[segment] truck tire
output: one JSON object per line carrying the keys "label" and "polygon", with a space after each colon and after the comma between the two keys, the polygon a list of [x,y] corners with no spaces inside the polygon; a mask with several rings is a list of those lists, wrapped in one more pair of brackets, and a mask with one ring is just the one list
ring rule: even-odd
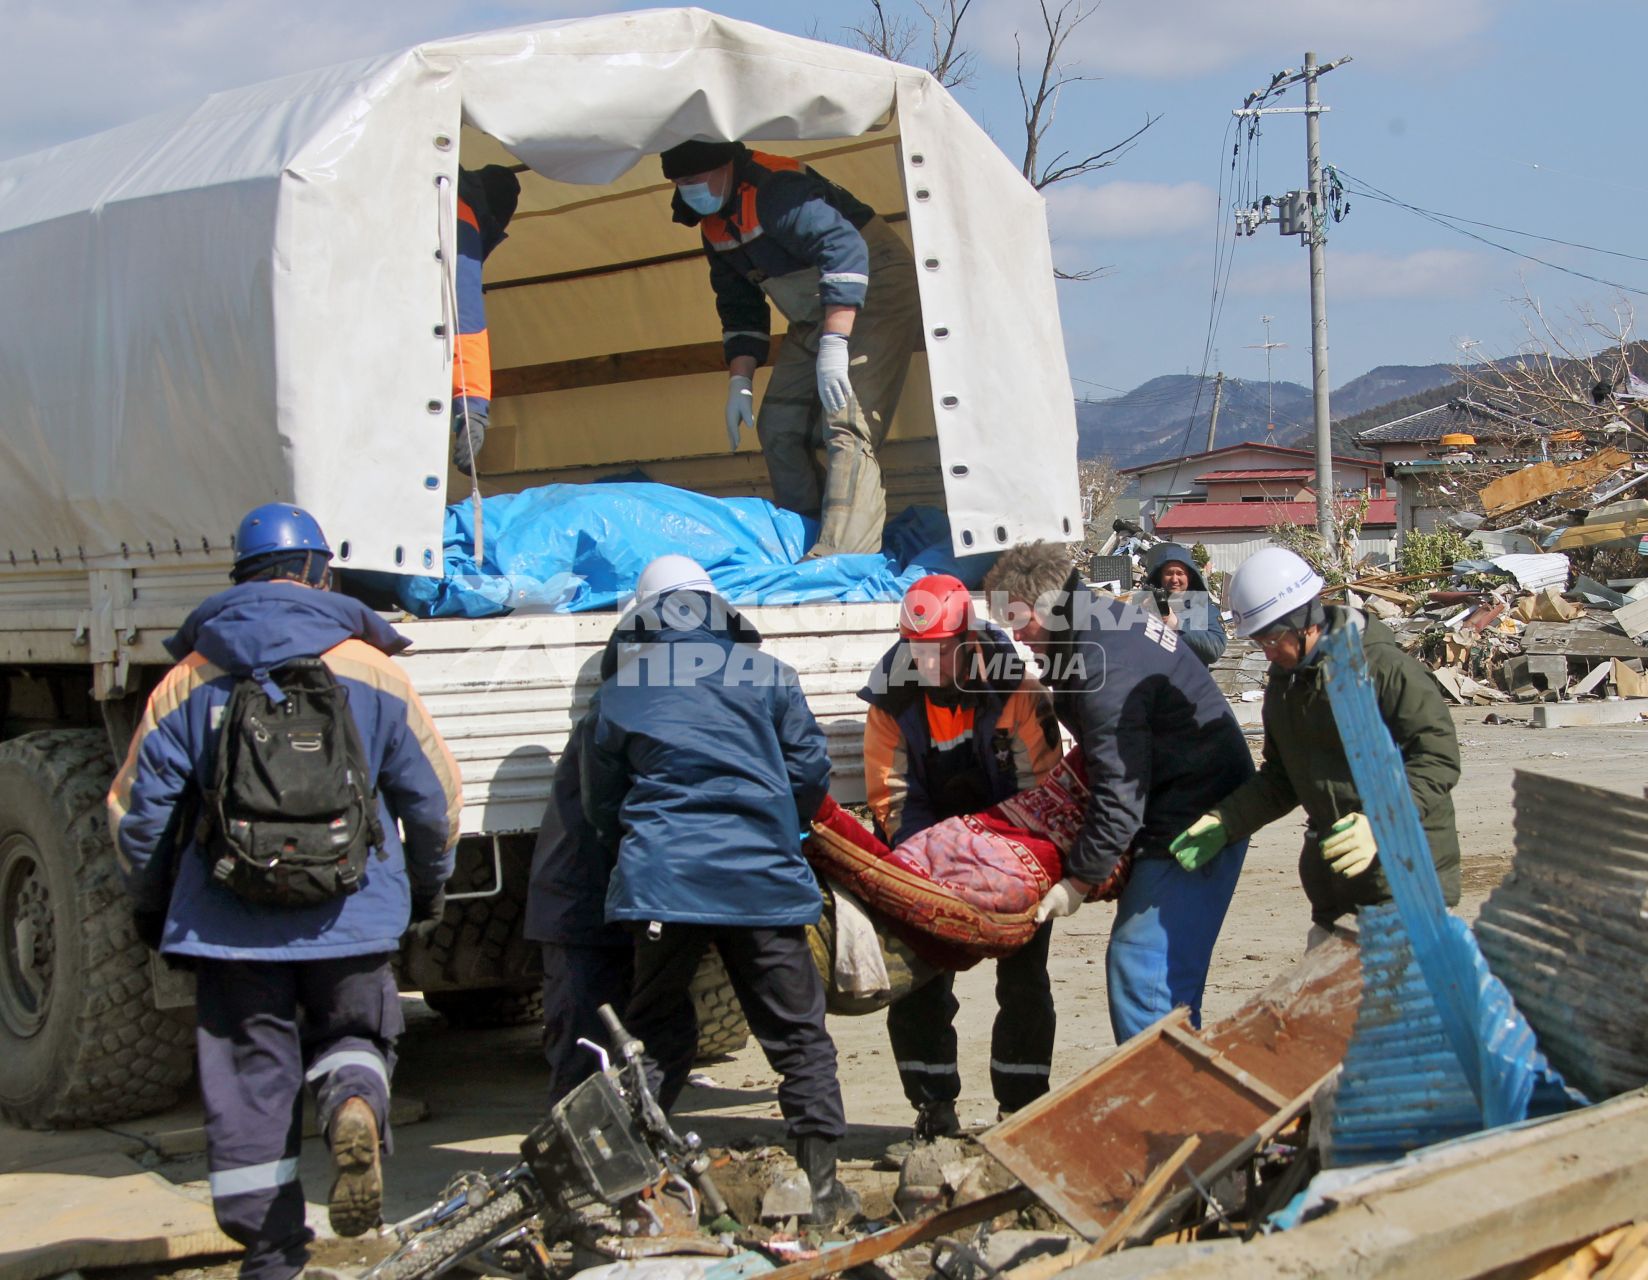
{"label": "truck tire", "polygon": [[705,953],[690,987],[698,1022],[699,1034],[696,1061],[703,1062],[735,1053],[742,1049],[749,1039],[749,1028],[719,954],[712,948]]}
{"label": "truck tire", "polygon": [[114,1122],[152,1113],[175,1102],[193,1075],[192,1018],[154,1008],[147,950],[135,935],[108,834],[105,799],[112,771],[107,737],[99,730],[53,730],[30,733],[0,744],[0,1116],[25,1127],[46,1128]]}
{"label": "truck tire", "polygon": [[502,988],[476,989],[423,992],[423,999],[430,1008],[441,1015],[455,1028],[476,1029],[518,1026],[537,1022],[542,1018],[543,1009],[541,986],[525,990]]}

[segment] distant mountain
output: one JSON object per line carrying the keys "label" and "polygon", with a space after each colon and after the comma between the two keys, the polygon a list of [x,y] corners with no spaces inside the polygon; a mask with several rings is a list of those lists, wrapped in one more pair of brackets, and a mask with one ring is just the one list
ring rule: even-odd
{"label": "distant mountain", "polygon": [[[1081,401],[1076,404],[1080,457],[1108,456],[1122,469],[1206,448],[1213,384],[1189,375],[1166,375],[1149,380],[1124,395],[1101,401]],[[1312,428],[1312,403],[1310,389],[1293,382],[1277,382],[1267,391],[1266,383],[1226,378],[1224,382],[1215,445],[1266,440],[1267,422],[1275,422],[1274,443],[1295,446],[1310,440]],[[1335,419],[1363,414],[1384,404],[1452,384],[1454,371],[1448,365],[1382,366],[1347,382],[1329,396]],[[1346,448],[1349,441],[1336,429],[1336,446]],[[1274,419],[1269,411],[1274,396]]]}

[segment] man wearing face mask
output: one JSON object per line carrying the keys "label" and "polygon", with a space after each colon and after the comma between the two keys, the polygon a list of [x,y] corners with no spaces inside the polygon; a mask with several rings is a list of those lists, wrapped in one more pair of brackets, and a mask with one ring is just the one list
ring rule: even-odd
{"label": "man wearing face mask", "polygon": [[[976,616],[968,588],[952,575],[934,574],[916,581],[903,598],[899,640],[884,656],[859,696],[868,703],[864,747],[867,800],[880,835],[895,844],[945,819],[977,812],[1041,783],[1059,761],[1059,736],[1049,693],[1027,670],[1006,634]],[[1004,1114],[1021,1108],[1048,1091],[1056,1018],[1047,964],[1052,924],[1046,921],[1026,946],[996,962],[997,1013],[992,1034],[990,1066],[993,1096]],[[916,1140],[955,1136],[961,1128],[955,1105],[959,1096],[954,973],[942,972],[888,1008],[888,1032],[905,1095],[916,1111]]]}
{"label": "man wearing face mask", "polygon": [[[722,330],[729,379],[726,417],[729,445],[736,450],[743,426],[756,426],[777,505],[819,520],[819,533],[808,557],[879,551],[886,510],[877,451],[886,436],[919,335],[920,310],[912,254],[874,210],[794,158],[753,151],[739,142],[686,141],[661,153],[664,176],[677,186],[671,205],[675,222],[701,229]],[[758,416],[754,412],[752,381],[770,346],[770,301],[789,322]]]}

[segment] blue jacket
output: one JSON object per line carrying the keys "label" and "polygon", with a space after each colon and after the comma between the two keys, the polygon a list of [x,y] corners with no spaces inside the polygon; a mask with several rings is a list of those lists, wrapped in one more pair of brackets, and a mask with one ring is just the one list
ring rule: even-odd
{"label": "blue jacket", "polygon": [[[255,582],[233,587],[201,603],[166,647],[179,661],[154,691],[107,800],[119,867],[138,911],[167,912],[162,949],[169,954],[248,960],[317,959],[393,951],[408,924],[411,894],[433,895],[451,875],[461,801],[458,769],[406,674],[389,656],[409,644],[364,604],[349,598],[288,582]],[[319,656],[345,688],[367,760],[375,768],[386,857],[369,859],[363,886],[352,895],[305,908],[273,908],[249,903],[210,879],[210,867],[176,814],[207,773],[217,727],[237,677],[268,670],[290,659]]]}
{"label": "blue jacket", "polygon": [[603,663],[603,680],[582,766],[583,809],[599,840],[618,843],[619,854],[606,899],[606,919],[765,927],[813,924],[820,916],[821,892],[800,847],[800,835],[826,794],[830,770],[825,735],[810,711],[792,669],[759,649],[760,636],[717,595],[680,590],[663,597],[664,606],[686,605],[702,621],[637,618],[620,625]]}
{"label": "blue jacket", "polygon": [[816,268],[820,306],[862,307],[868,288],[869,254],[860,230],[875,215],[875,210],[793,158],[746,150],[735,163],[733,187],[722,212],[704,217],[689,208],[677,193],[671,202],[674,221],[701,229],[723,334],[723,352],[727,362],[743,354],[765,363],[770,349],[770,309],[760,285],[764,280]]}
{"label": "blue jacket", "polygon": [[1166,857],[1169,842],[1255,773],[1251,754],[1229,705],[1201,660],[1158,618],[1125,601],[1093,593],[1073,574],[1056,609],[1046,682],[1053,691],[1055,712],[1082,748],[1091,795],[1082,833],[1066,861],[1067,874],[1094,884],[1108,878],[1121,854],[1131,849],[1138,858]]}
{"label": "blue jacket", "polygon": [[586,714],[574,727],[557,765],[548,807],[535,844],[530,874],[524,934],[527,940],[567,945],[631,947],[633,939],[625,929],[605,922],[605,901],[617,850],[597,839],[593,828],[584,817],[581,796],[582,759],[594,721],[593,714]]}
{"label": "blue jacket", "polygon": [[1179,619],[1178,635],[1205,664],[1211,666],[1223,654],[1227,646],[1227,637],[1218,603],[1211,594],[1190,550],[1181,544],[1163,543],[1149,548],[1145,559],[1146,581],[1151,590],[1160,588],[1162,571],[1168,563],[1179,562],[1186,568],[1191,585],[1189,591],[1171,598],[1171,606]]}

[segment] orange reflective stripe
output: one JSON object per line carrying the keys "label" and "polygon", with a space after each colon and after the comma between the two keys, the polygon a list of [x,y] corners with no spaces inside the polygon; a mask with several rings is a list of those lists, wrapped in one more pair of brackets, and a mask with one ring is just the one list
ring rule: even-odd
{"label": "orange reflective stripe", "polygon": [[146,739],[162,720],[182,709],[191,695],[203,685],[224,673],[198,653],[191,653],[169,671],[148,699],[144,713],[130,743],[124,760],[105,798],[108,818],[118,857],[124,862],[118,839],[119,825],[129,811],[131,791],[135,783],[141,750]]}
{"label": "orange reflective stripe", "polygon": [[879,707],[871,707],[866,718],[864,744],[866,802],[882,831],[889,834],[897,828],[907,790],[907,762],[903,738],[895,719]]}
{"label": "orange reflective stripe", "polygon": [[751,158],[757,163],[773,171],[800,171],[803,167],[803,162],[797,158],[751,150]]}
{"label": "orange reflective stripe", "polygon": [[457,335],[452,368],[452,389],[455,400],[459,396],[490,400],[492,396],[492,371],[488,330],[483,329],[475,333]]}
{"label": "orange reflective stripe", "polygon": [[469,203],[460,197],[457,202],[457,216],[460,221],[465,223],[479,232],[480,230],[477,217]]}
{"label": "orange reflective stripe", "polygon": [[975,710],[970,707],[949,708],[937,705],[929,700],[926,704],[928,730],[931,746],[937,750],[947,750],[969,740],[972,736],[976,715]]}

